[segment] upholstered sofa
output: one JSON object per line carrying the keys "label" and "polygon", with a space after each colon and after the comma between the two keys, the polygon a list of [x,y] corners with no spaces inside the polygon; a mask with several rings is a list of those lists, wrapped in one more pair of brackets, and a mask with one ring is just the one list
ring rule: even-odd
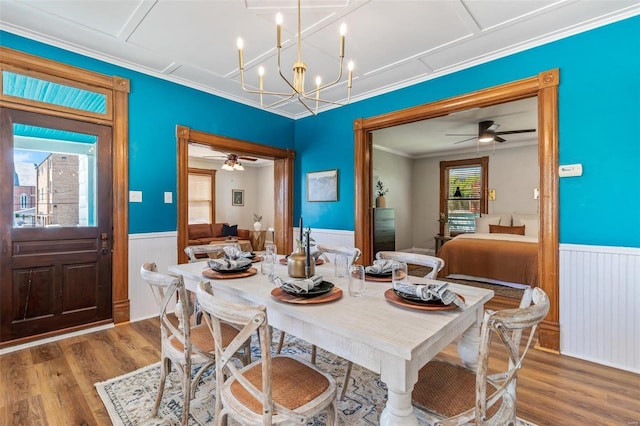
{"label": "upholstered sofa", "polygon": [[250,231],[246,229],[237,229],[237,225],[230,226],[226,223],[217,223],[213,224],[188,224],[188,245],[195,245],[208,244],[215,241],[223,241],[234,237],[240,240],[249,240],[250,235]]}

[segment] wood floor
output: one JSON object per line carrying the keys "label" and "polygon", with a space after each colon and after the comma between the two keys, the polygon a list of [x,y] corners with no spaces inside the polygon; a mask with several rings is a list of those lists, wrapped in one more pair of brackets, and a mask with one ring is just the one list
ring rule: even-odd
{"label": "wood floor", "polygon": [[[133,323],[123,324],[107,330],[63,340],[0,356],[0,425],[111,425],[106,411],[94,387],[94,383],[118,376],[155,362],[159,360],[159,332],[157,319],[152,319]],[[518,416],[540,425],[640,425],[640,375],[538,350],[531,350],[519,375],[518,390]],[[450,345],[442,356],[455,358],[455,347]]]}

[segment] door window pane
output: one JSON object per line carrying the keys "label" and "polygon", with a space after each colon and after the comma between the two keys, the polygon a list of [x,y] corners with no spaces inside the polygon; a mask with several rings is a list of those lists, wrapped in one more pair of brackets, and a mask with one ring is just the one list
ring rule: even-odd
{"label": "door window pane", "polygon": [[63,227],[96,226],[96,202],[97,160],[96,155],[97,137],[92,135],[19,124],[14,124],[14,188],[13,205],[14,227]]}

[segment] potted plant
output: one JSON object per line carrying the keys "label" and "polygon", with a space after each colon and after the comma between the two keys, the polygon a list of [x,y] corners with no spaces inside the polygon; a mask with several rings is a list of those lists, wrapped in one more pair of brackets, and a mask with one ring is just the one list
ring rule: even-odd
{"label": "potted plant", "polygon": [[438,221],[443,227],[443,236],[448,237],[450,236],[449,223],[446,213],[442,212],[440,212],[440,216],[438,220]]}
{"label": "potted plant", "polygon": [[389,189],[385,187],[382,181],[378,180],[376,184],[376,207],[381,208],[385,208],[386,206],[386,200],[385,195],[388,193]]}
{"label": "potted plant", "polygon": [[261,225],[262,215],[260,215],[256,213],[253,214],[254,220],[254,227],[255,231],[259,231],[261,229]]}

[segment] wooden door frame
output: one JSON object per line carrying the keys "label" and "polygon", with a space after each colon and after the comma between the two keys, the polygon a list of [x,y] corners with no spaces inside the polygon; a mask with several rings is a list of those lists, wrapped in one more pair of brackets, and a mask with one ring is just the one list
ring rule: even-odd
{"label": "wooden door frame", "polygon": [[188,143],[196,143],[208,146],[215,150],[236,153],[274,161],[274,239],[279,253],[285,253],[293,247],[293,177],[295,154],[295,150],[277,148],[237,139],[230,138],[195,130],[185,126],[177,125],[176,130],[178,156],[178,186],[177,191],[178,213],[177,236],[177,256],[179,264],[189,261],[183,250],[188,244]]}
{"label": "wooden door frame", "polygon": [[[107,108],[104,114],[88,112],[5,95],[0,91],[0,105],[5,107],[110,126],[112,130],[112,212],[113,222],[112,245],[112,316],[115,323],[130,321],[130,305],[128,287],[128,166],[128,98],[130,90],[130,83],[128,79],[116,76],[108,76],[4,47],[0,47],[0,65],[5,69],[26,75],[105,94],[107,98]],[[31,338],[30,340],[68,332],[73,330],[66,329]],[[9,230],[0,230],[0,239],[7,240]],[[14,344],[19,342],[14,341],[7,343]]]}
{"label": "wooden door frame", "polygon": [[548,294],[551,306],[548,316],[540,325],[539,346],[554,351],[560,350],[559,293],[558,267],[559,261],[558,209],[558,99],[559,69],[553,69],[542,72],[535,76],[466,94],[373,117],[356,119],[354,123],[355,158],[354,162],[355,182],[355,243],[362,251],[363,261],[365,265],[372,261],[372,214],[373,198],[372,183],[373,176],[372,153],[372,131],[441,116],[473,108],[488,106],[538,96],[538,158],[540,169],[540,178],[538,268],[539,286]]}

